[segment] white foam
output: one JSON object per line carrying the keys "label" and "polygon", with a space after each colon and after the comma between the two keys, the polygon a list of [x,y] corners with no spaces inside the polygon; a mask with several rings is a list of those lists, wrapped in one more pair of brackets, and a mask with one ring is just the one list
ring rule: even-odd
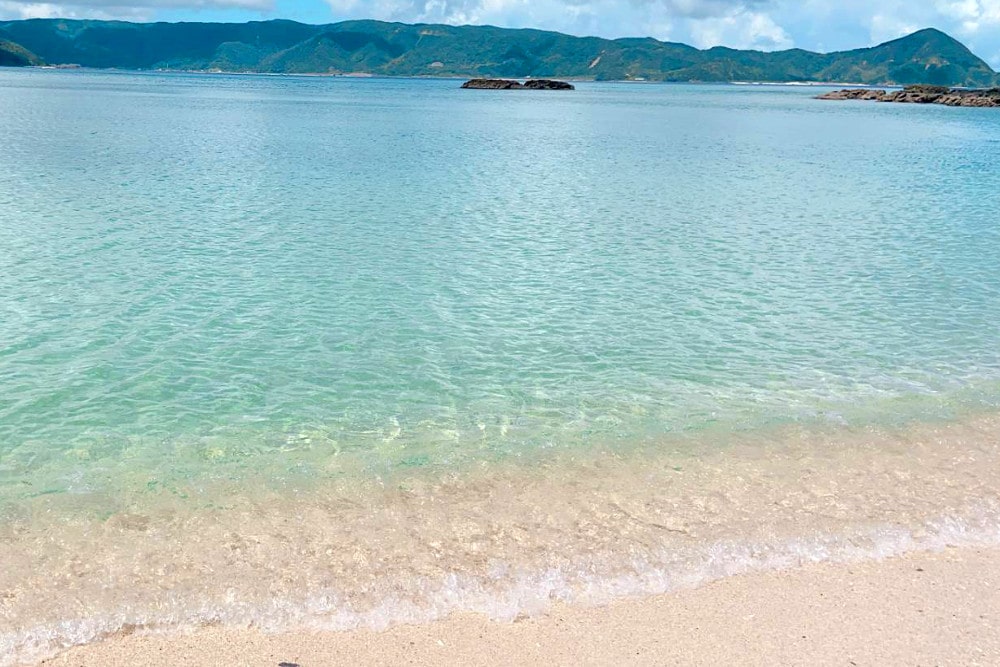
{"label": "white foam", "polygon": [[487,577],[448,575],[439,580],[415,579],[405,588],[420,591],[415,600],[389,595],[369,609],[355,610],[338,591],[324,590],[250,606],[240,603],[234,594],[225,606],[196,600],[173,599],[154,614],[120,608],[102,615],[22,629],[0,635],[0,666],[36,662],[69,647],[83,645],[129,629],[146,633],[186,633],[208,624],[230,627],[255,627],[267,632],[302,630],[346,631],[362,628],[380,630],[399,624],[429,623],[457,612],[477,612],[499,621],[543,613],[554,601],[599,606],[619,598],[662,594],[700,586],[717,579],[753,572],[794,568],[811,563],[841,563],[883,559],[913,552],[941,550],[948,547],[988,547],[1000,545],[1000,513],[995,503],[986,503],[971,517],[946,516],[926,523],[918,531],[887,525],[836,535],[811,535],[783,541],[731,540],[626,559],[611,556],[574,558],[540,571],[523,571],[508,563],[496,563]]}

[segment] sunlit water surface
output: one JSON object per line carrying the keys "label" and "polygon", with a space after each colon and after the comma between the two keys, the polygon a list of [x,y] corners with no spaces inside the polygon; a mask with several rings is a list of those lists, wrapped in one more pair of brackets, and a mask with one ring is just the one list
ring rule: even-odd
{"label": "sunlit water surface", "polygon": [[[809,88],[668,85],[581,84],[573,93],[464,91],[453,81],[35,71],[0,71],[0,517],[7,521],[11,552],[36,565],[39,551],[15,541],[38,525],[38,506],[77,521],[118,521],[145,531],[165,494],[181,513],[228,505],[234,487],[250,497],[395,483],[415,474],[466,476],[516,461],[556,461],[603,452],[643,457],[667,450],[694,458],[716,455],[738,438],[767,452],[769,432],[911,428],[914,423],[949,424],[1000,405],[1000,115],[992,110],[814,101]],[[81,641],[112,628],[128,614],[72,636]],[[26,643],[24,606],[7,613]],[[50,525],[34,545],[52,544]]]}

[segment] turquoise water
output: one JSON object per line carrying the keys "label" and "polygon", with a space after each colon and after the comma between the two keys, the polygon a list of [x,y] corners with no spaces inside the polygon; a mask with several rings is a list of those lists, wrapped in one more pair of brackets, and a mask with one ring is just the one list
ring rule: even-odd
{"label": "turquoise water", "polygon": [[915,550],[1000,544],[1000,223],[1000,116],[995,110],[819,102],[803,87],[583,84],[573,93],[461,91],[459,82],[2,70],[0,85],[0,665],[29,661],[124,631],[186,631],[206,624],[268,630],[377,628],[471,611],[506,619],[542,612],[555,600],[580,604],[671,591],[741,572],[888,556]]}
{"label": "turquoise water", "polygon": [[381,474],[399,467],[450,466],[548,449],[642,442],[709,429],[724,433],[793,422],[860,424],[946,416],[1000,402],[1000,115],[992,110],[817,102],[809,88],[583,84],[572,94],[460,91],[457,82],[3,70],[0,84],[0,501],[53,493],[151,488],[174,479],[238,478],[260,468],[281,475]]}

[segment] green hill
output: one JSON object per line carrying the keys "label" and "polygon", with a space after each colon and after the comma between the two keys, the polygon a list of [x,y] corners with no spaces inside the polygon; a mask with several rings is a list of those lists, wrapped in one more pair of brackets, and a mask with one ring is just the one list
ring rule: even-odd
{"label": "green hill", "polygon": [[925,83],[954,86],[987,86],[1000,84],[997,73],[959,42],[932,28],[871,48],[824,54],[795,49],[777,52],[744,51],[720,47],[704,50],[649,38],[611,40],[527,29],[515,30],[484,26],[412,25],[371,21],[353,21],[317,26],[281,20],[235,24],[207,23],[151,23],[35,19],[0,23],[1,35],[50,63],[133,69],[174,69],[304,73],[366,73],[391,76],[536,77],[586,78],[600,80],[644,79],[658,81],[791,81],[848,82],[881,85]]}
{"label": "green hill", "polygon": [[998,84],[997,74],[983,61],[970,52],[964,45],[942,32],[934,29],[925,29],[903,38],[891,41],[873,48],[857,50],[843,53],[819,73],[820,80],[854,81],[875,83],[928,84],[949,86],[962,85],[984,87]]}
{"label": "green hill", "polygon": [[16,67],[40,65],[44,63],[39,57],[19,44],[9,40],[4,33],[0,30],[0,67]]}

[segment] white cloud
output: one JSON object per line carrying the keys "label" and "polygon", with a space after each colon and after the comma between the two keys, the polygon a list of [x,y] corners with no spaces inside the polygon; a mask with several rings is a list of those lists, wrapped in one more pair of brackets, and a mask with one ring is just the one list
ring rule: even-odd
{"label": "white cloud", "polygon": [[938,0],[935,4],[937,11],[943,15],[963,21],[971,20],[978,17],[980,8],[979,0]]}
{"label": "white cloud", "polygon": [[938,12],[942,15],[953,19],[977,24],[995,22],[1000,22],[1000,0],[938,0],[935,6]]}
{"label": "white cloud", "polygon": [[455,23],[463,21],[476,21],[488,16],[507,17],[522,15],[599,15],[611,23],[620,23],[620,18],[634,14],[642,15],[659,14],[666,16],[699,19],[726,15],[734,10],[766,4],[767,0],[325,0],[335,14],[364,15],[375,18],[390,18],[405,17],[409,20],[434,20]]}
{"label": "white cloud", "polygon": [[22,19],[37,18],[53,18],[63,15],[64,8],[58,5],[43,3],[0,2],[0,13]]}
{"label": "white cloud", "polygon": [[661,39],[675,38],[690,40],[695,34],[699,43],[707,45],[725,44],[763,48],[784,48],[793,43],[788,33],[763,10],[770,0],[373,0],[326,0],[335,18],[373,18],[395,21],[459,24],[489,24],[507,27],[535,27],[579,34],[593,34],[612,37],[635,36],[652,36]]}
{"label": "white cloud", "polygon": [[694,45],[700,48],[706,48],[718,45],[724,45],[736,48],[746,48],[770,50],[791,48],[794,43],[790,35],[767,14],[741,8],[730,12],[723,16],[692,21],[689,30]]}
{"label": "white cloud", "polygon": [[920,25],[891,14],[875,14],[869,21],[869,33],[872,41],[878,43],[884,42],[910,34],[920,29]]}
{"label": "white cloud", "polygon": [[38,2],[34,0],[0,0],[0,18],[77,18],[151,20],[157,11],[163,9],[238,9],[264,11],[274,8],[274,0],[74,0],[70,2]]}
{"label": "white cloud", "polygon": [[27,2],[20,0],[0,0],[0,18],[9,19],[58,18],[82,18],[111,20],[116,19],[124,19],[140,21],[150,20],[155,12],[150,8],[143,9],[138,7],[112,7],[78,6],[61,3]]}
{"label": "white cloud", "polygon": [[1000,0],[962,0],[958,1],[938,2],[938,11],[944,16],[960,22],[962,32],[967,34],[974,35],[985,29],[994,28],[1000,24]]}

